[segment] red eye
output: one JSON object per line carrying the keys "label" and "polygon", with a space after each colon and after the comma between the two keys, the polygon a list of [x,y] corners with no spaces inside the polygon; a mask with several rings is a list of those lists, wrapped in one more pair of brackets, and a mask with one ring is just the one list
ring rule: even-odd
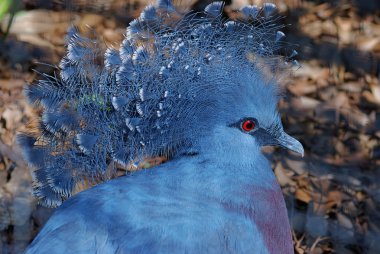
{"label": "red eye", "polygon": [[247,132],[248,132],[252,131],[255,127],[255,122],[251,120],[245,120],[242,124],[242,129]]}

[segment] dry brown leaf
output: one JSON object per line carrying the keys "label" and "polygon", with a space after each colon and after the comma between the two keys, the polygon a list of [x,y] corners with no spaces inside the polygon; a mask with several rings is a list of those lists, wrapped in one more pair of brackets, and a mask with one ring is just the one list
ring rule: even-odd
{"label": "dry brown leaf", "polygon": [[[57,12],[45,10],[31,10],[17,15],[16,16],[13,21],[10,30],[10,34],[22,35],[29,34],[37,34],[53,32],[56,29],[57,25],[62,25],[62,22],[67,28],[71,24],[77,24],[77,20],[79,20],[79,17],[73,15],[69,12]],[[5,26],[8,22],[1,22]]]}
{"label": "dry brown leaf", "polygon": [[336,26],[332,20],[327,20],[321,23],[322,30],[322,34],[325,35],[331,36],[333,37],[337,37],[338,33],[338,30]]}
{"label": "dry brown leaf", "polygon": [[374,84],[370,86],[371,91],[375,100],[376,100],[379,105],[380,103],[380,84],[376,84],[375,86]]}
{"label": "dry brown leaf", "polygon": [[380,51],[380,37],[361,37],[357,42],[357,48],[363,51],[369,51],[376,52]]}
{"label": "dry brown leaf", "polygon": [[347,92],[354,93],[358,93],[362,91],[363,85],[358,82],[347,82],[345,83],[339,87],[341,89]]}
{"label": "dry brown leaf", "polygon": [[336,96],[333,97],[335,98],[327,103],[327,107],[333,107],[337,109],[344,107],[348,108],[350,107],[349,100],[347,94],[343,92],[339,92]]}
{"label": "dry brown leaf", "polygon": [[318,17],[321,19],[326,19],[330,18],[333,14],[334,10],[333,9],[329,3],[323,3],[321,4],[316,6],[313,10],[313,12],[317,13]]}
{"label": "dry brown leaf", "polygon": [[241,8],[250,4],[250,1],[248,0],[232,0],[232,4],[228,7],[231,8],[233,10],[240,10]]}
{"label": "dry brown leaf", "polygon": [[311,199],[310,193],[303,189],[297,189],[295,193],[295,195],[296,199],[297,199],[303,202],[308,203],[310,202],[312,198]]}
{"label": "dry brown leaf", "polygon": [[288,90],[293,94],[297,96],[300,96],[309,94],[314,93],[317,89],[316,85],[310,83],[305,80],[298,80],[287,86]]}
{"label": "dry brown leaf", "polygon": [[344,115],[348,122],[348,124],[352,126],[353,127],[359,128],[363,128],[367,126],[368,123],[370,123],[370,119],[369,116],[358,109],[356,109],[352,107],[348,108],[345,108],[340,110],[339,112],[343,115]]}
{"label": "dry brown leaf", "polygon": [[301,96],[297,98],[293,98],[291,101],[291,107],[298,110],[299,111],[303,111],[312,110],[319,106],[320,103],[321,102],[313,98],[305,96]]}
{"label": "dry brown leaf", "polygon": [[24,80],[20,79],[0,79],[0,89],[2,90],[11,91],[9,90],[21,89],[23,88],[26,82]]}
{"label": "dry brown leaf", "polygon": [[335,19],[335,24],[337,24],[338,35],[339,37],[339,42],[345,44],[350,44],[352,41],[354,37],[353,30],[353,20],[348,18],[338,17],[336,18]]}
{"label": "dry brown leaf", "polygon": [[281,162],[278,162],[276,166],[274,171],[278,182],[279,182],[280,186],[284,186],[288,185],[295,186],[296,184],[287,174],[284,168],[283,167]]}
{"label": "dry brown leaf", "polygon": [[305,252],[305,250],[300,247],[295,247],[296,254],[304,254]]}
{"label": "dry brown leaf", "polygon": [[364,91],[362,94],[362,98],[365,103],[373,106],[377,106],[380,105],[380,102],[375,98],[374,94],[369,91]]}
{"label": "dry brown leaf", "polygon": [[355,194],[357,195],[355,195],[357,200],[360,201],[364,201],[367,197],[367,196],[364,192],[360,191]]}
{"label": "dry brown leaf", "polygon": [[337,213],[337,215],[336,213],[337,219],[340,225],[348,229],[352,229],[353,228],[353,224],[350,219],[351,218],[349,218],[345,215],[341,213]]}
{"label": "dry brown leaf", "polygon": [[328,208],[330,208],[335,205],[340,205],[343,199],[343,195],[341,191],[333,190],[334,191],[329,191],[327,194],[327,202]]}
{"label": "dry brown leaf", "polygon": [[20,124],[21,118],[22,120],[23,115],[22,111],[17,107],[13,105],[9,106],[3,111],[2,117],[5,121],[5,125],[8,130],[12,130],[16,128]]}
{"label": "dry brown leaf", "polygon": [[79,22],[79,26],[83,26],[94,27],[94,28],[99,26],[104,20],[104,17],[101,16],[96,14],[86,14],[82,16]]}
{"label": "dry brown leaf", "polygon": [[22,34],[18,35],[18,40],[20,41],[29,43],[39,47],[47,47],[53,49],[55,49],[55,46],[50,42],[44,39],[38,35],[30,34]]}
{"label": "dry brown leaf", "polygon": [[107,29],[109,28],[105,29],[104,30],[102,34],[106,43],[112,45],[112,47],[117,49],[118,46],[123,39],[123,32],[125,31],[118,29]]}
{"label": "dry brown leaf", "polygon": [[306,172],[307,166],[305,161],[303,160],[295,160],[288,158],[286,158],[285,161],[287,168],[288,168],[292,171],[293,171],[299,175],[304,175]]}
{"label": "dry brown leaf", "polygon": [[[314,203],[318,205],[321,204],[323,204],[327,202],[327,197],[326,193],[321,193],[315,190],[313,190],[310,194]],[[315,207],[314,207],[316,212],[319,209]]]}
{"label": "dry brown leaf", "polygon": [[316,63],[307,63],[302,62],[302,68],[301,68],[294,73],[295,77],[302,77],[306,79],[310,79],[314,81],[323,80],[329,79],[328,78],[330,74],[330,70],[327,68],[323,68],[319,65]]}

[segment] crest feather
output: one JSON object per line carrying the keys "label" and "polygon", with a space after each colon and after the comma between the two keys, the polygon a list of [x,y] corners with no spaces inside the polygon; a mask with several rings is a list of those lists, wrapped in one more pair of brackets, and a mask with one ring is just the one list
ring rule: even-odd
{"label": "crest feather", "polygon": [[[76,186],[84,181],[106,180],[119,168],[148,157],[168,154],[172,156],[196,149],[197,144],[209,130],[208,121],[201,121],[213,115],[212,109],[216,107],[225,94],[243,92],[245,88],[237,87],[236,78],[243,77],[249,80],[260,80],[269,72],[279,68],[283,61],[277,54],[284,36],[275,22],[275,4],[265,4],[261,10],[256,6],[247,6],[241,9],[243,20],[229,20],[223,16],[223,2],[215,2],[207,6],[202,13],[179,14],[169,0],[158,0],[155,5],[147,6],[139,17],[131,22],[119,50],[111,48],[102,53],[98,41],[81,37],[75,29],[70,30],[67,39],[67,53],[60,63],[57,77],[48,76],[27,88],[25,93],[30,103],[43,106],[44,112],[40,121],[40,136],[23,134],[18,137],[19,143],[23,148],[24,156],[34,169],[34,191],[44,205],[56,206],[71,195]],[[261,91],[266,96],[272,96],[272,88]],[[290,58],[296,55],[295,51]]]}
{"label": "crest feather", "polygon": [[224,5],[224,2],[220,1],[221,2],[214,2],[210,4],[205,7],[205,12],[213,17],[217,17],[222,13]]}

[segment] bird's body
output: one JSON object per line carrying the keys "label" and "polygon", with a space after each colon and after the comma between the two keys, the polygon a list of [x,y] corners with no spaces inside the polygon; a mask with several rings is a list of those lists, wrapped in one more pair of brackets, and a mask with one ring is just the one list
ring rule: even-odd
{"label": "bird's body", "polygon": [[[255,253],[259,254],[270,253],[293,253],[290,230],[285,205],[280,188],[265,158],[245,165],[231,159],[227,165],[218,158],[207,159],[200,156],[186,156],[180,159],[169,162],[155,168],[142,171],[110,181],[78,194],[64,203],[56,212],[35,240],[27,253],[66,253]],[[255,164],[267,166],[259,169]],[[254,179],[264,179],[259,182]]]}
{"label": "bird's body", "polygon": [[[26,93],[31,102],[41,105],[44,109],[40,125],[40,136],[19,134],[19,142],[24,149],[24,156],[34,168],[34,191],[44,205],[58,206],[64,201],[27,250],[27,254],[38,253],[228,253],[289,254],[293,252],[290,230],[285,203],[279,186],[267,160],[261,152],[262,146],[277,145],[303,154],[302,144],[284,132],[277,108],[279,97],[276,71],[281,68],[282,58],[274,54],[283,35],[271,21],[275,5],[266,3],[261,9],[256,6],[247,6],[241,10],[243,22],[227,20],[222,17],[223,2],[209,4],[203,13],[180,16],[168,0],[158,0],[156,5],[147,6],[138,19],[131,22],[119,50],[109,48],[104,54],[104,66],[99,66],[99,51],[97,42],[82,37],[75,32],[69,34],[68,53],[60,62],[60,78],[45,75],[47,79],[27,88]],[[96,178],[106,179],[111,171],[143,159],[167,154],[170,161],[154,168],[125,176],[104,183],[71,197],[77,184]]]}

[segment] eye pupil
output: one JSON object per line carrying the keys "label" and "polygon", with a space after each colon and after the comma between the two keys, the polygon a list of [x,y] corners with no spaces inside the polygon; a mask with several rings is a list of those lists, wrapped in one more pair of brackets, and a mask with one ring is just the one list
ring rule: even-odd
{"label": "eye pupil", "polygon": [[242,126],[243,130],[248,132],[253,130],[255,127],[255,123],[251,120],[247,120],[243,122]]}

